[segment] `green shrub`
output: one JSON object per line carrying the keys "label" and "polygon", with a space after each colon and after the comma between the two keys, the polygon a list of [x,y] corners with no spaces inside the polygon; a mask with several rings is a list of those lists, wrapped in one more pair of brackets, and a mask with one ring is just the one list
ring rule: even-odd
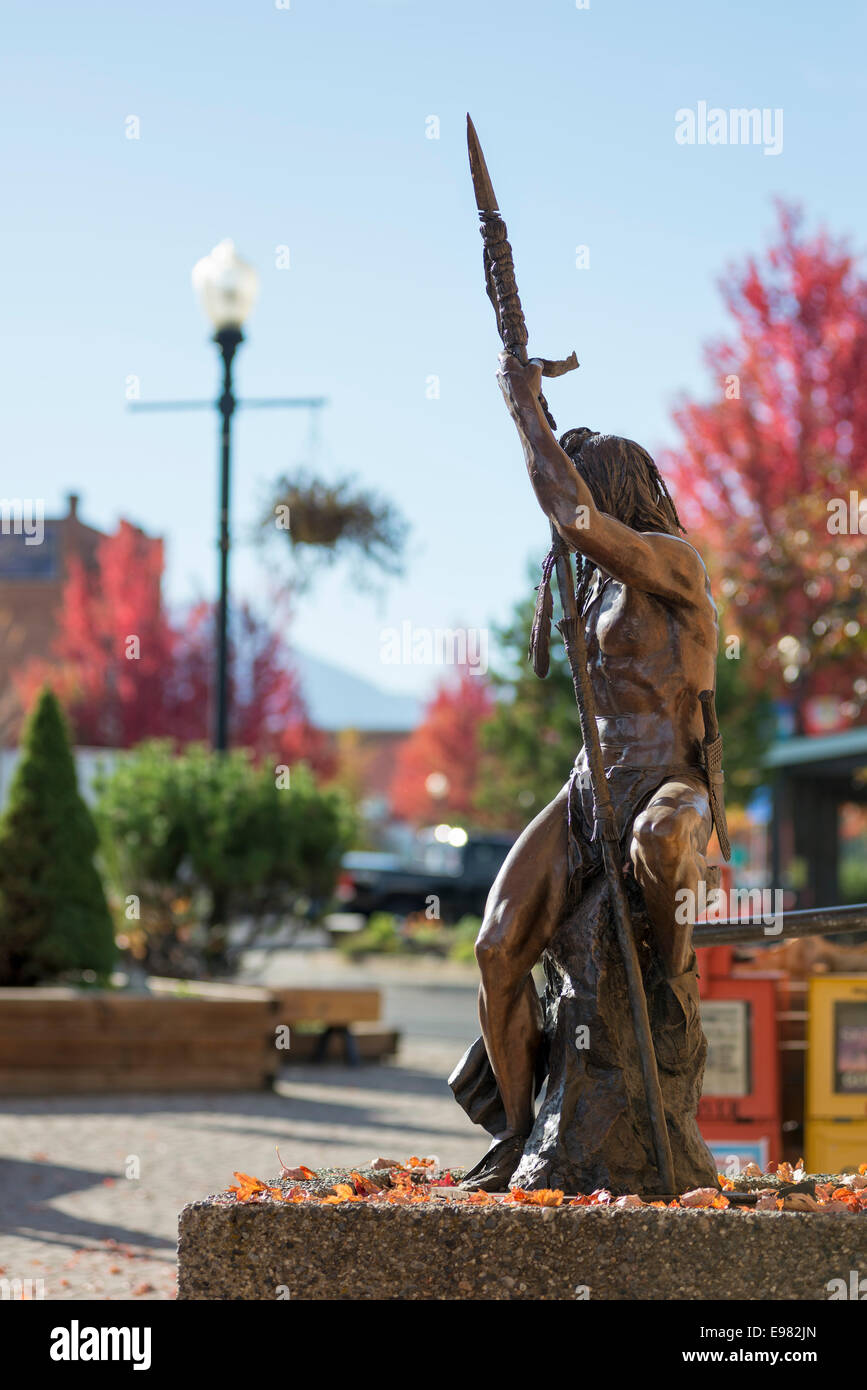
{"label": "green shrub", "polygon": [[116,953],[111,919],[101,881],[93,861],[99,842],[93,819],[78,790],[76,770],[65,721],[54,693],[44,688],[27,723],[7,805],[0,824],[0,985],[28,985],[83,971],[104,981],[113,967]]}
{"label": "green shrub", "polygon": [[401,930],[398,926],[397,918],[391,913],[374,913],[365,928],[352,934],[341,934],[337,947],[347,956],[354,957],[376,953],[417,955],[427,953],[433,953],[461,963],[474,961],[474,945],[481,923],[478,917],[465,916],[454,927],[423,920],[410,920]]}
{"label": "green shrub", "polygon": [[140,745],[100,783],[97,815],[111,886],[122,904],[133,894],[138,900],[140,917],[124,924],[125,936],[135,955],[153,971],[179,975],[227,969],[234,956],[228,945],[228,923],[246,918],[250,942],[264,926],[278,924],[294,914],[324,909],[335,884],[342,858],[354,834],[354,818],[343,792],[318,787],[311,772],[300,764],[278,777],[273,766],[255,764],[243,749],[220,755],[196,745],[175,756],[170,743],[156,741]]}
{"label": "green shrub", "polygon": [[839,872],[840,886],[840,900],[844,903],[859,903],[867,901],[867,861],[842,856]]}
{"label": "green shrub", "polygon": [[341,935],[339,946],[341,952],[351,957],[372,953],[394,953],[405,949],[404,938],[398,930],[394,914],[380,912],[372,914],[366,927],[359,931]]}
{"label": "green shrub", "polygon": [[408,948],[417,953],[429,952],[443,956],[447,954],[452,940],[452,928],[439,922],[422,920],[409,920],[406,926],[405,933]]}

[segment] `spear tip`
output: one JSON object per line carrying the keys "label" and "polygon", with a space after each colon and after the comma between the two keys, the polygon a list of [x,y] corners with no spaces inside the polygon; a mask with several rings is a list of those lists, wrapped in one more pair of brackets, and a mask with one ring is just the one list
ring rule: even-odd
{"label": "spear tip", "polygon": [[467,140],[471,172],[477,205],[480,212],[493,213],[498,212],[498,205],[476,130],[469,113],[467,113]]}

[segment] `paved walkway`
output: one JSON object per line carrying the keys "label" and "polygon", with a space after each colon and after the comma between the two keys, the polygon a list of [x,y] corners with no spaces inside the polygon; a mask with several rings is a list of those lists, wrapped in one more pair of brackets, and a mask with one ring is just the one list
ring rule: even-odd
{"label": "paved walkway", "polygon": [[[292,1066],[274,1091],[224,1094],[86,1096],[0,1099],[0,1279],[41,1281],[45,1299],[166,1299],[174,1297],[177,1214],[186,1202],[227,1187],[236,1168],[267,1179],[277,1173],[276,1144],[287,1165],[321,1166],[435,1154],[444,1164],[474,1163],[484,1149],[484,1138],[454,1102],[444,1080],[465,1045],[474,1035],[475,994],[468,977],[444,970],[435,981],[397,972],[386,984],[386,1019],[409,1028],[396,1063],[359,1068]],[[284,972],[276,959],[266,972],[270,984]]]}

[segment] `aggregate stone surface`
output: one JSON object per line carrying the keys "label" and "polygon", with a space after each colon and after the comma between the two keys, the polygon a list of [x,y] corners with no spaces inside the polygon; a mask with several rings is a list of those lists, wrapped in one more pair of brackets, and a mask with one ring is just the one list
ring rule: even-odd
{"label": "aggregate stone surface", "polygon": [[471,1300],[690,1300],[695,1299],[826,1300],[829,1282],[867,1263],[867,1221],[860,1215],[834,1216],[781,1211],[631,1210],[476,1205],[447,1198],[414,1206],[355,1203],[331,1206],[198,1202],[186,1207],[180,1219],[180,1297],[184,1299]]}

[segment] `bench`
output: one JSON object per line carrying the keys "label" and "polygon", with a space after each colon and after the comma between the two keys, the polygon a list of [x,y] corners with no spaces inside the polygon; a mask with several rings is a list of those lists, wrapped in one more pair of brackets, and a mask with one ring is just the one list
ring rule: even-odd
{"label": "bench", "polygon": [[243,998],[270,1000],[275,1007],[271,1030],[282,1024],[290,1028],[290,1045],[282,1058],[287,1062],[320,1062],[344,1057],[349,1065],[358,1065],[361,1060],[376,1060],[395,1054],[400,1036],[394,1029],[384,1029],[381,1024],[382,1003],[380,990],[373,988],[348,988],[339,986],[275,988],[214,982],[188,982],[150,977],[147,983],[155,993],[189,992],[208,999]]}
{"label": "bench", "polygon": [[[394,1054],[399,1034],[380,1025],[381,1001],[379,990],[329,988],[272,990],[262,987],[149,977],[149,994],[112,990],[82,990],[61,986],[0,989],[0,1095],[34,1095],[137,1091],[251,1090],[271,1087],[281,1064],[344,1056],[350,1065]],[[279,1050],[280,1025],[289,1025],[289,1049]]]}
{"label": "bench", "polygon": [[339,1056],[341,1052],[349,1065],[358,1065],[362,1059],[375,1059],[394,1054],[400,1037],[395,1030],[381,1028],[381,992],[376,988],[354,988],[303,987],[271,990],[280,1023],[288,1025],[291,1031],[291,1044],[286,1060],[319,1062]]}

